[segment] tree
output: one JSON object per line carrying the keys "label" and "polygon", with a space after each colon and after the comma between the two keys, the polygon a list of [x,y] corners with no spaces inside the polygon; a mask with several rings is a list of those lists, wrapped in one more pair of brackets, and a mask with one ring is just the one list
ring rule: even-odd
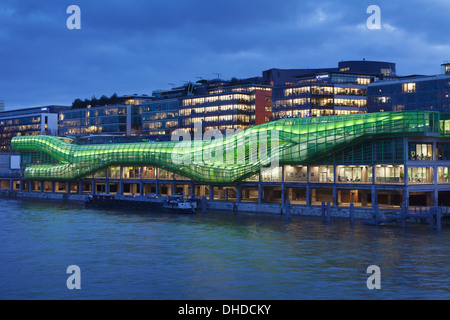
{"label": "tree", "polygon": [[92,96],[91,101],[90,99],[91,105],[91,106],[95,106],[99,105],[99,100],[94,96],[96,95]]}
{"label": "tree", "polygon": [[99,105],[105,105],[109,104],[110,100],[109,102],[110,99],[104,95],[102,95],[99,100],[98,103],[99,101]]}
{"label": "tree", "polygon": [[110,97],[109,101],[110,99],[110,104],[118,104],[120,102],[117,94],[115,93]]}
{"label": "tree", "polygon": [[84,102],[80,99],[75,99],[77,100],[74,100],[72,104],[72,108],[84,108],[86,106]]}

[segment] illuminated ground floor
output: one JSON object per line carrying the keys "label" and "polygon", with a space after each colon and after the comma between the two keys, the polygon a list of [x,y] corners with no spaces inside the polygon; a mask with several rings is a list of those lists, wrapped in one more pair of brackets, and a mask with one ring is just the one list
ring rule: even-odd
{"label": "illuminated ground floor", "polygon": [[201,184],[183,177],[155,167],[113,167],[103,171],[88,179],[72,182],[50,181],[31,181],[18,178],[0,179],[0,189],[20,192],[87,195],[100,194],[138,196],[183,194],[187,198],[200,198],[205,197],[207,201],[284,205],[287,201],[294,206],[319,206],[326,202],[335,207],[347,207],[351,206],[363,208],[397,208],[413,206],[450,206],[450,181],[448,177],[448,167],[435,162],[428,164],[422,162],[420,166],[416,163],[412,165],[335,166],[282,166],[252,177],[237,186],[218,186]]}

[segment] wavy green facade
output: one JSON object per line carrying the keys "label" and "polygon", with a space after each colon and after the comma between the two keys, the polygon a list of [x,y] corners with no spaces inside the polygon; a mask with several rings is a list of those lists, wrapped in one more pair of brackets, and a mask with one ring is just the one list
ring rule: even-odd
{"label": "wavy green facade", "polygon": [[289,164],[293,165],[314,164],[316,160],[328,154],[342,150],[351,145],[362,144],[367,140],[377,138],[409,136],[441,135],[444,115],[435,112],[415,111],[404,111],[353,115],[349,116],[335,116],[283,119],[255,126],[231,136],[205,141],[184,141],[125,143],[94,145],[78,145],[66,142],[60,138],[51,136],[26,136],[13,138],[11,144],[13,149],[22,152],[40,152],[52,158],[54,164],[35,164],[27,166],[24,171],[24,179],[35,180],[76,181],[87,177],[100,170],[113,166],[153,166],[165,169],[203,183],[219,185],[234,185],[255,174],[265,167]]}

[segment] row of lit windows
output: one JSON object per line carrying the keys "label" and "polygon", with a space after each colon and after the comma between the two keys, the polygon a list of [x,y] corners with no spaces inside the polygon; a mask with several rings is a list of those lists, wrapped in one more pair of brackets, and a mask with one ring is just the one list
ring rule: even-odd
{"label": "row of lit windows", "polygon": [[17,136],[18,136],[37,135],[41,133],[41,131],[29,131],[28,132],[22,131],[23,132],[7,133],[0,134],[0,138],[10,140],[12,137]]}
{"label": "row of lit windows", "polygon": [[[302,86],[304,87],[290,88],[284,90],[284,96],[289,97],[287,96],[298,95],[307,93],[318,94],[327,94],[332,95],[330,94],[341,95],[354,95],[363,96],[367,95],[367,89],[355,88],[332,87],[330,86]],[[368,83],[370,83],[370,79],[367,79]],[[365,84],[364,82],[360,84]]]}
{"label": "row of lit windows", "polygon": [[[312,101],[314,105],[323,106],[328,105],[326,106],[333,105],[338,106],[361,107],[367,107],[367,100],[363,99],[333,99],[319,99],[313,98]],[[304,105],[310,105],[310,98],[296,98],[298,99],[293,99],[281,100],[276,102],[276,107],[288,107]]]}
{"label": "row of lit windows", "polygon": [[145,123],[144,122],[143,129],[153,130],[156,129],[160,129],[164,127],[167,128],[174,128],[178,126],[178,121],[168,121],[164,122],[157,121],[153,122]]}
{"label": "row of lit windows", "polygon": [[[248,87],[235,87],[231,89],[231,93],[232,92],[251,92],[257,90],[269,91],[273,90],[269,87],[252,86]],[[212,90],[208,93],[211,94],[218,94],[226,92],[230,92],[230,90],[227,88],[220,88],[218,89]]]}
{"label": "row of lit windows", "polygon": [[110,133],[125,133],[126,131],[126,125],[114,125],[110,126],[95,126],[83,127],[79,127],[60,129],[59,134],[60,136],[69,135],[78,135],[89,134]]}
{"label": "row of lit windows", "polygon": [[223,95],[204,97],[198,98],[184,99],[182,105],[185,106],[192,106],[194,105],[207,103],[219,101],[242,100],[247,101],[251,101],[252,99],[252,95],[244,94],[225,94],[227,95]]}
{"label": "row of lit windows", "polygon": [[97,117],[117,115],[126,115],[126,107],[102,107],[97,109],[96,108],[89,110],[90,109],[84,110],[76,110],[66,111],[60,112],[59,116],[59,120],[72,119],[81,119],[91,117]]}
{"label": "row of lit windows", "polygon": [[143,121],[162,120],[169,118],[176,118],[178,115],[178,113],[174,112],[158,112],[150,116],[143,116],[142,119]]}
{"label": "row of lit windows", "polygon": [[245,87],[233,88],[232,91],[235,92],[240,92],[244,91],[247,92],[251,92],[257,90],[267,91],[271,91],[273,89],[266,87],[258,87],[252,86],[250,87]]}
{"label": "row of lit windows", "polygon": [[1,127],[0,125],[0,132],[15,132],[19,131],[36,130],[40,130],[41,126],[40,124],[29,124],[31,125],[27,125],[11,126],[12,127],[7,126]]}
{"label": "row of lit windows", "polygon": [[41,122],[41,117],[39,116],[35,117],[28,118],[20,118],[4,120],[0,120],[0,127],[6,126],[17,125],[36,124],[36,123],[40,124]]}
{"label": "row of lit windows", "polygon": [[322,110],[314,109],[310,110],[310,109],[297,110],[293,109],[295,110],[281,110],[277,112],[274,113],[274,118],[276,119],[280,119],[288,117],[309,117],[313,116],[334,115],[348,115],[352,114],[365,113],[365,112],[353,110],[334,110],[328,109]]}
{"label": "row of lit windows", "polygon": [[84,119],[72,120],[68,120],[60,121],[59,124],[60,127],[80,127],[82,126],[101,125],[122,124],[126,123],[126,118],[124,117],[100,117],[96,118]]}
{"label": "row of lit windows", "polygon": [[246,123],[249,123],[251,119],[254,119],[254,116],[245,115],[239,114],[241,115],[223,115],[219,116],[199,117],[187,118],[183,120],[184,124],[184,125],[188,125],[198,123],[203,121],[204,122],[224,122],[231,121],[235,122],[238,121]]}
{"label": "row of lit windows", "polygon": [[341,106],[360,107],[366,107],[367,105],[367,100],[357,99],[335,99],[334,101],[334,105],[337,106]]}
{"label": "row of lit windows", "polygon": [[185,109],[181,109],[180,111],[180,115],[183,116],[189,116],[196,113],[199,114],[217,112],[231,111],[232,110],[247,111],[254,110],[255,106],[253,104],[252,106],[240,104],[231,104],[229,105],[216,106],[204,107],[200,107]]}
{"label": "row of lit windows", "polygon": [[337,95],[347,95],[366,96],[367,94],[367,89],[351,88],[334,87],[334,94]]}
{"label": "row of lit windows", "polygon": [[[375,184],[404,184],[404,166],[383,165],[376,165],[375,168],[371,166],[336,166],[336,183],[373,183],[373,168],[375,171]],[[309,182],[318,183],[334,183],[334,166],[309,166]],[[409,184],[429,184],[433,183],[433,168],[429,167],[408,167],[408,180]],[[308,166],[285,166],[284,179],[285,182],[301,182],[306,183],[308,180]],[[282,182],[282,168],[278,167],[261,173],[261,182]],[[450,183],[449,167],[438,167],[438,183]],[[247,181],[258,181],[257,175]]]}

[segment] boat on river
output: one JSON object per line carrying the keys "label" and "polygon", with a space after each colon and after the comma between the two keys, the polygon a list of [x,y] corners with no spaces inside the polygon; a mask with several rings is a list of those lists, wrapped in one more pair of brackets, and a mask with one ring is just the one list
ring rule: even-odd
{"label": "boat on river", "polygon": [[198,203],[198,199],[186,199],[181,195],[174,195],[165,197],[153,195],[145,196],[138,196],[130,195],[132,196],[116,195],[88,195],[85,200],[85,207],[101,208],[120,209],[120,208],[127,209],[150,210],[166,211],[180,213],[194,213],[197,211]]}

